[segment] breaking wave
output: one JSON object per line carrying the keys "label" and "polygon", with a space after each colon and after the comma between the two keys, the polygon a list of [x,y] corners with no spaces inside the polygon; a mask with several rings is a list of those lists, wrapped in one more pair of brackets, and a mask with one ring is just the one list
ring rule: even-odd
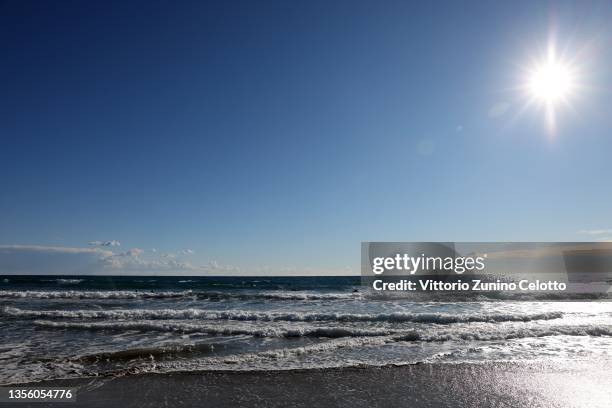
{"label": "breaking wave", "polygon": [[0,298],[4,298],[17,299],[21,298],[44,299],[153,299],[176,298],[191,298],[217,300],[222,299],[236,299],[247,300],[251,299],[274,300],[345,300],[360,299],[361,293],[322,293],[300,292],[253,292],[249,293],[215,292],[202,292],[189,290],[181,291],[139,291],[135,290],[93,291],[12,291],[0,290]]}
{"label": "breaking wave", "polygon": [[247,335],[259,337],[326,337],[330,338],[349,337],[368,337],[388,335],[396,331],[385,329],[366,329],[347,327],[264,327],[260,328],[244,327],[228,327],[214,326],[177,322],[160,322],[154,321],[132,322],[62,322],[38,320],[32,322],[38,326],[61,329],[102,330],[117,330],[121,331],[130,330],[190,333],[200,333],[210,335],[221,335],[225,336],[242,335]]}
{"label": "breaking wave", "polygon": [[247,326],[227,327],[180,322],[167,322],[151,321],[129,322],[124,321],[110,322],[76,322],[40,320],[34,320],[35,325],[49,328],[91,330],[117,330],[122,331],[129,330],[195,333],[230,336],[235,335],[247,335],[259,337],[325,337],[329,338],[393,336],[394,341],[412,341],[433,342],[456,341],[485,341],[508,340],[520,338],[556,336],[560,335],[575,336],[590,336],[599,337],[612,335],[612,327],[608,326],[584,325],[565,325],[545,327],[534,326],[518,328],[514,327],[500,327],[488,328],[469,326],[463,326],[457,329],[431,330],[405,330],[386,328],[367,329],[352,327],[323,327],[313,326],[291,327],[251,327]]}
{"label": "breaking wave", "polygon": [[412,341],[433,342],[456,341],[489,341],[508,340],[524,338],[558,336],[591,336],[595,337],[612,336],[612,326],[580,325],[569,325],[567,326],[534,327],[518,328],[509,328],[493,330],[480,329],[471,327],[458,330],[446,330],[437,332],[413,331],[395,337],[395,341]]}
{"label": "breaking wave", "polygon": [[545,312],[528,314],[522,313],[484,313],[458,314],[430,313],[407,313],[403,312],[368,314],[346,313],[264,312],[254,312],[238,310],[222,311],[213,311],[193,308],[185,309],[127,309],[105,310],[24,310],[12,307],[6,307],[1,311],[5,315],[24,318],[44,318],[49,319],[60,318],[83,319],[190,319],[213,320],[262,321],[313,322],[322,321],[345,322],[405,322],[445,324],[479,322],[526,322],[536,320],[546,320],[563,318],[563,312]]}
{"label": "breaking wave", "polygon": [[21,298],[34,299],[131,299],[152,298],[156,299],[169,298],[179,298],[193,295],[192,291],[181,291],[183,292],[171,291],[162,292],[146,291],[0,291],[0,298],[6,298],[17,299]]}
{"label": "breaking wave", "polygon": [[84,279],[57,279],[56,282],[60,284],[67,285],[73,285],[78,284],[84,281]]}

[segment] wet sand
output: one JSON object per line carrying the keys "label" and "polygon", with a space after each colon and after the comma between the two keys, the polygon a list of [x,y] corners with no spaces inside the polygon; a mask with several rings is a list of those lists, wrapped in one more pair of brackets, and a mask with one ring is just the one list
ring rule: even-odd
{"label": "wet sand", "polygon": [[612,365],[608,363],[564,362],[549,363],[420,364],[400,367],[364,368],[259,372],[211,372],[131,375],[115,378],[57,380],[28,385],[43,387],[77,387],[77,403],[59,404],[34,403],[2,404],[2,406],[33,407],[161,407],[406,407],[612,407]]}

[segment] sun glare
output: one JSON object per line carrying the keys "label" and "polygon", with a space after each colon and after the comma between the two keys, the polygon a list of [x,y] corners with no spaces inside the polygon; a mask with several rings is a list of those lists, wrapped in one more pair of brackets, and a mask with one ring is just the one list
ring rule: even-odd
{"label": "sun glare", "polygon": [[534,69],[529,80],[529,91],[534,98],[545,103],[556,103],[567,99],[570,95],[573,89],[573,81],[571,69],[560,61],[550,60]]}
{"label": "sun glare", "polygon": [[528,68],[524,86],[529,99],[529,104],[534,103],[540,106],[545,112],[546,123],[549,131],[554,134],[557,111],[561,105],[569,106],[572,98],[575,96],[577,88],[577,71],[575,66],[567,60],[556,55],[554,44],[551,42],[545,57],[534,63]]}

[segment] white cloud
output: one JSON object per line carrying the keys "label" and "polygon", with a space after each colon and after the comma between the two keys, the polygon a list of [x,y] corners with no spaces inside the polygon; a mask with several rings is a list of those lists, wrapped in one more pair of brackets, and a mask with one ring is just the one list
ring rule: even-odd
{"label": "white cloud", "polygon": [[185,262],[181,262],[175,259],[144,259],[137,256],[126,256],[123,254],[118,254],[118,255],[103,259],[104,270],[107,270],[129,272],[150,273],[157,273],[162,272],[173,273],[194,272],[199,270],[189,263]]}
{"label": "white cloud", "polygon": [[149,275],[161,274],[166,275],[217,275],[240,276],[275,275],[279,276],[296,275],[349,275],[354,274],[350,268],[328,269],[291,266],[251,266],[243,267],[211,261],[205,264],[196,264],[184,261],[172,253],[156,253],[136,248],[123,252],[113,252],[108,247],[98,248],[61,247],[29,245],[0,245],[0,274],[15,275],[29,274],[42,275]]}
{"label": "white cloud", "polygon": [[138,248],[133,248],[129,250],[128,251],[117,254],[114,256],[131,257],[136,257],[144,253],[144,252],[142,249]]}
{"label": "white cloud", "polygon": [[120,246],[121,244],[119,241],[115,240],[112,240],[108,241],[93,241],[89,242],[89,245],[92,246],[111,247]]}
{"label": "white cloud", "polygon": [[184,249],[175,253],[173,252],[165,252],[161,254],[162,259],[163,258],[176,258],[183,255],[191,255],[195,254],[195,251],[191,249]]}
{"label": "white cloud", "polygon": [[28,245],[0,245],[0,274],[70,275],[79,274],[85,275],[92,274],[104,274],[131,273],[152,274],[162,272],[170,274],[191,273],[199,270],[189,263],[179,261],[173,258],[162,258],[156,257],[152,259],[142,257],[145,252],[139,248],[133,248],[125,252],[115,253],[107,249],[96,248],[59,247]]}
{"label": "white cloud", "polygon": [[20,252],[25,253],[37,253],[60,254],[99,254],[103,255],[112,254],[111,251],[94,248],[65,247],[29,245],[0,245],[0,253]]}

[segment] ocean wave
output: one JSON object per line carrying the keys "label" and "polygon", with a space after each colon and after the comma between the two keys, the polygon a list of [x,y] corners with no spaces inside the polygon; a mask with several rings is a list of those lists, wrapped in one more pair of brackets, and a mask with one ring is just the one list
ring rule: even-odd
{"label": "ocean wave", "polygon": [[612,292],[589,292],[585,293],[563,292],[533,292],[529,293],[509,292],[467,292],[463,293],[451,292],[405,292],[379,291],[367,290],[362,293],[362,297],[372,300],[403,300],[417,302],[437,302],[452,303],[475,302],[510,301],[568,301],[577,300],[586,301],[605,300],[612,299]]}
{"label": "ocean wave", "polygon": [[189,333],[200,333],[214,336],[219,335],[229,336],[238,335],[247,335],[259,337],[325,337],[329,338],[394,336],[395,341],[443,342],[450,341],[488,341],[507,340],[532,337],[543,337],[563,335],[572,336],[591,336],[595,337],[612,336],[612,327],[608,326],[586,325],[565,325],[542,327],[533,325],[529,327],[486,327],[464,326],[454,329],[407,330],[384,328],[367,329],[354,327],[331,327],[303,326],[299,327],[279,326],[254,327],[245,325],[241,326],[219,326],[180,322],[140,321],[130,322],[123,321],[109,322],[79,322],[40,320],[36,320],[32,323],[40,327],[60,329],[98,330],[121,331],[132,330]]}
{"label": "ocean wave", "polygon": [[0,375],[0,381],[4,384],[50,379],[99,376],[110,378],[132,374],[213,371],[259,371],[273,369],[281,370],[359,366],[401,365],[433,361],[425,355],[412,356],[412,352],[395,361],[387,359],[368,358],[364,361],[333,357],[346,350],[350,352],[374,347],[373,351],[389,345],[409,345],[420,342],[434,342],[457,341],[449,350],[478,347],[470,342],[481,340],[485,346],[488,341],[510,340],[532,337],[559,336],[612,336],[612,327],[591,325],[540,327],[534,326],[520,329],[507,327],[501,330],[477,330],[455,326],[459,330],[440,330],[412,331],[380,336],[363,336],[328,339],[294,347],[289,346],[292,342],[286,342],[287,346],[266,350],[227,355],[215,355],[209,344],[167,344],[156,346],[103,352],[47,362],[36,361],[22,369],[13,365]]}
{"label": "ocean wave", "polygon": [[[269,292],[267,293],[253,293],[249,294],[243,293],[242,294],[230,295],[230,297],[242,299],[246,300],[251,299],[278,300],[352,300],[359,299],[363,296],[359,293],[328,293],[294,292]],[[219,295],[227,295],[225,294],[216,294]]]}
{"label": "ocean wave", "polygon": [[93,354],[82,355],[77,357],[68,359],[69,361],[73,361],[95,363],[102,361],[108,362],[113,361],[128,361],[136,359],[154,359],[162,357],[168,357],[187,356],[194,353],[203,354],[214,352],[215,344],[209,343],[201,343],[197,344],[165,344],[151,347],[135,348],[130,348],[123,350],[102,352]]}
{"label": "ocean wave", "polygon": [[236,299],[243,300],[294,300],[298,301],[319,300],[352,300],[361,298],[361,293],[323,293],[301,292],[252,292],[248,293],[230,292],[202,292],[189,290],[181,291],[138,291],[134,290],[78,291],[74,290],[68,291],[14,291],[0,290],[0,298],[9,298],[16,299],[21,298],[44,299],[142,299],[187,298],[191,297],[199,299],[208,300]]}
{"label": "ocean wave", "polygon": [[[468,330],[451,333],[433,333],[412,331],[408,333],[385,335],[370,337],[363,336],[347,338],[337,338],[297,347],[286,347],[258,352],[243,353],[229,356],[210,356],[193,359],[178,359],[162,361],[142,361],[137,365],[130,367],[116,369],[96,374],[117,376],[155,372],[195,372],[203,370],[265,370],[268,366],[278,369],[295,366],[287,366],[283,361],[299,358],[310,354],[321,355],[347,349],[357,349],[371,347],[379,347],[394,343],[409,342],[420,342],[471,341],[477,340],[486,341],[508,340],[532,337],[559,336],[563,335],[572,336],[612,336],[612,331],[611,327],[583,326],[561,326],[546,328],[513,329],[494,332]],[[335,361],[341,366],[351,366],[345,361],[341,362]],[[375,361],[371,361],[368,365],[373,366],[381,365]],[[409,364],[415,361],[408,359],[403,364]],[[137,350],[127,354],[139,354]],[[274,362],[281,365],[267,365]]]}
{"label": "ocean wave", "polygon": [[6,298],[17,299],[21,298],[36,299],[133,299],[152,298],[156,299],[169,298],[179,298],[193,295],[192,291],[166,291],[162,292],[148,291],[72,291],[0,291],[0,298]]}
{"label": "ocean wave", "polygon": [[411,341],[434,342],[459,341],[491,341],[508,340],[537,337],[562,336],[590,336],[595,337],[612,336],[612,326],[582,325],[556,326],[542,327],[536,326],[521,328],[499,328],[496,330],[481,329],[472,327],[455,330],[447,330],[430,332],[428,331],[412,331],[393,337],[397,341]]}
{"label": "ocean wave", "polygon": [[[327,352],[339,349],[346,349],[385,344],[394,341],[391,336],[377,336],[365,337],[337,338],[297,347],[280,348],[257,352],[242,353],[225,356],[207,356],[203,358],[208,362],[213,361],[222,362],[226,364],[234,364],[263,358],[270,359],[278,359],[301,356],[307,354]],[[202,354],[214,353],[215,343],[200,343],[198,344],[166,344],[154,347],[138,348],[84,355],[71,358],[67,361],[91,362],[106,361],[126,361],[136,359],[153,359],[170,355],[175,358],[177,355]]]}
{"label": "ocean wave", "polygon": [[333,339],[303,346],[280,348],[258,352],[243,353],[234,355],[219,357],[207,357],[199,360],[187,361],[187,366],[177,361],[172,361],[165,364],[166,368],[172,367],[193,370],[197,370],[199,367],[193,367],[205,362],[208,367],[217,363],[235,365],[251,362],[255,362],[263,360],[275,360],[299,357],[305,355],[332,352],[341,349],[352,349],[364,347],[380,346],[397,341],[391,336],[377,336],[375,337],[360,337]]}
{"label": "ocean wave", "polygon": [[109,319],[188,319],[215,320],[262,321],[314,322],[321,321],[348,322],[404,322],[446,324],[478,322],[526,322],[536,320],[547,320],[563,318],[563,313],[555,311],[529,314],[521,313],[474,313],[461,315],[457,314],[431,313],[407,313],[403,312],[370,314],[342,313],[266,312],[254,312],[238,310],[218,311],[191,308],[187,309],[127,309],[105,310],[25,310],[12,307],[6,307],[2,309],[2,314],[14,317],[29,318],[36,318]]}
{"label": "ocean wave", "polygon": [[174,322],[143,321],[139,322],[126,322],[122,321],[114,322],[62,322],[42,320],[36,320],[32,323],[40,327],[63,329],[102,330],[116,330],[120,331],[131,330],[189,333],[200,333],[214,336],[219,335],[227,336],[246,335],[261,337],[326,337],[330,338],[349,337],[368,337],[388,335],[396,331],[384,329],[366,329],[347,327],[263,327],[259,328],[243,326],[237,327],[226,327]]}
{"label": "ocean wave", "polygon": [[[376,346],[381,346],[394,341],[389,335],[378,337],[362,337],[331,339],[303,346],[280,348],[256,352],[251,352],[222,356],[211,356],[183,359],[158,359],[168,352],[181,354],[185,352],[202,349],[206,351],[211,348],[209,344],[191,346],[187,345],[174,345],[140,349],[140,348],[80,356],[46,363],[45,367],[49,372],[38,373],[38,380],[56,378],[91,377],[106,377],[113,378],[128,375],[148,373],[193,372],[204,370],[225,371],[229,370],[256,371],[266,370],[271,367],[268,363],[276,363],[312,354],[327,353],[337,350]],[[100,362],[116,362],[121,364],[120,368],[105,369],[94,365]],[[27,372],[25,379],[18,380],[13,376],[8,383],[13,383],[33,380],[31,372]],[[275,365],[274,369],[295,369],[295,366]]]}

